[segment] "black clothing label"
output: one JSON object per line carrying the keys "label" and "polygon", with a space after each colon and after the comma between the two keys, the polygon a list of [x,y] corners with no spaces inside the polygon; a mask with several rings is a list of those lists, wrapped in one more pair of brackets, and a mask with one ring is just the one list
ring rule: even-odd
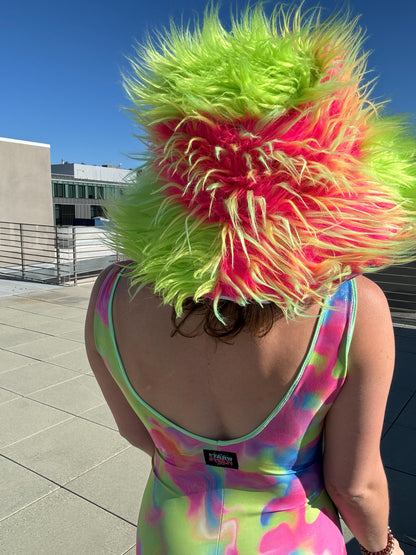
{"label": "black clothing label", "polygon": [[211,450],[203,449],[204,453],[205,463],[212,466],[224,467],[238,469],[238,462],[236,453],[229,452],[223,451]]}

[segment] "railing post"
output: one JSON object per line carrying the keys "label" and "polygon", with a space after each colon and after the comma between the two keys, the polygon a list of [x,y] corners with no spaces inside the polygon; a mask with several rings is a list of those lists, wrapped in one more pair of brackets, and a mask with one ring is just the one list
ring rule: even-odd
{"label": "railing post", "polygon": [[25,277],[24,258],[24,254],[23,235],[23,224],[21,223],[19,224],[20,232],[20,241],[21,261],[21,268],[22,278],[24,281]]}
{"label": "railing post", "polygon": [[77,284],[77,261],[76,240],[76,230],[75,226],[72,226],[72,232],[73,252],[73,262],[74,282],[75,287]]}
{"label": "railing post", "polygon": [[57,271],[57,281],[59,285],[61,282],[61,278],[60,257],[60,250],[59,241],[58,228],[59,227],[55,226],[55,235],[56,251]]}

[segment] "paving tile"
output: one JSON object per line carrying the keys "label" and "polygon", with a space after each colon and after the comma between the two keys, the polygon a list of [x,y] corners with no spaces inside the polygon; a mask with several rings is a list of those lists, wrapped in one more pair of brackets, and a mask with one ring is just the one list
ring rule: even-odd
{"label": "paving tile", "polygon": [[35,362],[31,357],[27,357],[23,355],[18,354],[5,349],[0,349],[0,374],[4,372],[30,364]]}
{"label": "paving tile", "polygon": [[415,480],[416,472],[416,430],[396,424],[394,424],[390,429],[382,440],[381,445],[381,449],[383,461],[386,467],[408,473],[413,475],[413,480]]}
{"label": "paving tile", "polygon": [[48,407],[30,399],[20,397],[16,399],[0,405],[0,446],[4,447],[15,444],[31,436],[73,417],[52,407]]}
{"label": "paving tile", "polygon": [[29,344],[29,342],[33,342],[44,339],[45,335],[41,333],[10,326],[2,324],[0,324],[0,348],[2,348],[16,352],[14,347],[23,344]]}
{"label": "paving tile", "polygon": [[86,309],[68,306],[63,306],[58,303],[48,302],[35,299],[28,297],[13,297],[7,304],[2,306],[7,306],[10,308],[17,308],[21,310],[24,310],[29,313],[43,315],[57,318],[81,320],[84,315],[85,318]]}
{"label": "paving tile", "polygon": [[2,308],[0,311],[0,323],[8,325],[45,333],[49,333],[49,329],[53,323],[57,324],[62,323],[62,319],[52,318],[45,316],[31,313],[24,310],[20,310],[15,308]]}
{"label": "paving tile", "polygon": [[396,360],[395,369],[393,377],[393,383],[400,383],[401,386],[409,388],[410,391],[415,391],[416,385],[415,380],[416,358],[416,354],[399,350],[398,351],[396,346]]}
{"label": "paving tile", "polygon": [[[90,291],[88,294],[87,292],[83,293],[81,289],[76,287],[73,291],[69,292],[68,288],[66,290],[67,292],[63,298],[62,296],[62,302],[65,302],[72,306],[73,305],[79,305],[83,308],[87,308],[88,303],[90,294]],[[75,290],[78,294],[73,294]]]}
{"label": "paving tile", "polygon": [[88,420],[105,426],[117,431],[118,429],[114,418],[107,404],[108,403],[104,403],[99,406],[81,413],[81,417]]}
{"label": "paving tile", "polygon": [[83,326],[85,321],[87,313],[87,307],[84,308],[86,309],[73,309],[71,310],[76,310],[78,311],[76,315],[72,316],[68,316],[69,320],[79,323],[80,322]]}
{"label": "paving tile", "polygon": [[10,350],[19,354],[36,358],[39,360],[49,360],[56,356],[70,353],[80,347],[73,341],[51,336],[42,335],[38,340],[27,343],[21,343],[9,348]]}
{"label": "paving tile", "polygon": [[62,306],[83,309],[87,309],[88,305],[89,298],[83,296],[69,295],[67,294],[60,297],[55,297],[54,303]]}
{"label": "paving tile", "polygon": [[107,459],[127,449],[129,445],[117,432],[91,422],[74,417],[69,420],[42,432],[32,437],[3,449],[4,455],[30,468],[43,476],[63,485],[67,482],[78,477]]}
{"label": "paving tile", "polygon": [[[386,469],[386,472],[389,484],[390,502],[390,525],[394,534],[400,542],[406,542],[406,549],[402,546],[406,555],[413,553],[412,548],[416,551],[416,533],[414,509],[415,485],[415,478],[404,473],[393,470]],[[412,546],[407,549],[407,545]]]}
{"label": "paving tile", "polygon": [[6,403],[14,399],[21,397],[17,394],[2,388],[0,388],[0,405],[4,403]]}
{"label": "paving tile", "polygon": [[12,308],[6,307],[0,307],[0,323],[7,325],[15,324],[17,318],[17,320],[23,316],[25,315],[24,311],[20,311]]}
{"label": "paving tile", "polygon": [[346,543],[352,539],[353,539],[353,536],[351,532],[341,517],[340,518],[341,527],[344,539]]}
{"label": "paving tile", "polygon": [[357,541],[353,538],[346,542],[346,545],[347,555],[361,555],[361,550]]}
{"label": "paving tile", "polygon": [[84,325],[80,326],[78,322],[76,325],[74,321],[73,324],[75,324],[75,329],[72,331],[59,334],[60,337],[74,341],[75,341],[84,345],[85,341],[84,334]]}
{"label": "paving tile", "polygon": [[64,354],[56,356],[51,359],[51,362],[56,365],[73,370],[84,373],[91,373],[91,370],[84,345],[82,346],[77,345],[77,348],[69,354]]}
{"label": "paving tile", "polygon": [[65,490],[58,490],[41,499],[22,511],[0,522],[0,552],[9,555],[19,554],[52,555],[60,554],[65,555],[81,554],[90,555],[118,555],[125,552],[134,544],[136,532],[135,527]]}
{"label": "paving tile", "polygon": [[26,310],[29,312],[33,312],[38,307],[46,305],[44,302],[21,295],[16,295],[0,298],[0,307],[18,308],[21,309]]}
{"label": "paving tile", "polygon": [[[402,353],[407,353],[411,354],[416,355],[416,334],[413,332],[413,336],[404,337],[402,336],[396,336],[396,349],[400,355]],[[415,330],[411,331],[415,332]]]}
{"label": "paving tile", "polygon": [[414,393],[411,399],[407,404],[404,409],[397,421],[398,425],[410,428],[416,431],[416,394]]}
{"label": "paving tile", "polygon": [[392,423],[396,420],[399,415],[412,396],[413,395],[412,391],[408,388],[401,385],[399,381],[395,381],[392,385],[389,395],[384,422],[384,429],[388,429]]}
{"label": "paving tile", "polygon": [[24,294],[39,290],[51,290],[57,286],[48,284],[44,284],[20,280],[0,279],[0,296],[2,297],[13,296],[21,294]]}
{"label": "paving tile", "polygon": [[24,324],[21,324],[24,328],[55,336],[62,336],[70,332],[76,331],[80,327],[78,322],[52,317],[41,317],[38,315],[31,315],[32,319]]}
{"label": "paving tile", "polygon": [[35,362],[35,363],[12,370],[0,374],[0,387],[4,388],[23,395],[26,395],[74,378],[77,374],[70,370],[45,362]]}
{"label": "paving tile", "polygon": [[39,314],[35,312],[30,312],[22,308],[4,308],[0,309],[0,323],[11,325],[54,335],[58,335],[75,330],[79,325],[78,321],[69,320],[66,316],[66,307],[61,304],[57,305],[49,303],[45,303],[48,307],[47,314]]}
{"label": "paving tile", "polygon": [[59,287],[58,289],[52,290],[31,292],[25,295],[26,297],[30,297],[31,299],[35,299],[55,304],[63,304],[67,303],[71,305],[81,302],[85,302],[85,297],[77,294],[78,289],[74,287]]}
{"label": "paving tile", "polygon": [[5,458],[0,455],[0,497],[1,501],[0,508],[0,520],[9,516],[60,487],[17,464]]}
{"label": "paving tile", "polygon": [[413,327],[404,327],[395,325],[394,328],[394,332],[396,339],[399,338],[409,338],[415,340],[416,338],[416,329]]}
{"label": "paving tile", "polygon": [[[94,377],[87,375],[78,375],[73,378],[74,372],[72,372],[72,378],[56,385],[51,386],[36,392],[29,395],[30,398],[48,405],[71,413],[77,415],[87,410],[103,404],[104,398],[100,389]],[[60,368],[61,371],[71,372],[71,371]]]}
{"label": "paving tile", "polygon": [[87,278],[87,280],[85,281],[80,281],[78,282],[79,294],[90,297],[91,291],[98,276],[97,277]]}
{"label": "paving tile", "polygon": [[87,307],[83,309],[75,307],[65,306],[60,305],[51,303],[40,303],[43,305],[49,305],[45,307],[38,307],[39,313],[47,314],[49,316],[58,318],[62,318],[66,320],[73,320],[76,322],[83,322],[85,319]]}
{"label": "paving tile", "polygon": [[138,515],[143,493],[151,468],[151,460],[149,456],[134,447],[130,448],[106,461],[78,478],[66,484],[66,488],[96,503],[100,506],[124,518],[133,524],[137,523]]}

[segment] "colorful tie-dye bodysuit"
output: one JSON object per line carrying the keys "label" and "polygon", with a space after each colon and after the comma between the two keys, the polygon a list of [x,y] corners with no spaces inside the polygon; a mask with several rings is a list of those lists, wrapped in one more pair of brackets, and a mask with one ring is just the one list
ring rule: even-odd
{"label": "colorful tie-dye bodysuit", "polygon": [[341,555],[346,553],[336,511],[324,488],[322,474],[322,434],[326,415],[343,385],[347,368],[347,357],[355,319],[356,293],[354,281],[344,283],[326,303],[334,309],[322,308],[309,350],[292,386],[267,419],[253,431],[241,438],[225,441],[216,441],[191,433],[171,422],[141,399],[129,382],[116,344],[112,319],[112,299],[120,274],[118,269],[109,273],[98,296],[95,320],[95,338],[97,348],[109,370],[130,404],[148,430],[156,446],[151,472],[142,501],[138,525],[137,553],[145,555],[173,554],[180,555]]}

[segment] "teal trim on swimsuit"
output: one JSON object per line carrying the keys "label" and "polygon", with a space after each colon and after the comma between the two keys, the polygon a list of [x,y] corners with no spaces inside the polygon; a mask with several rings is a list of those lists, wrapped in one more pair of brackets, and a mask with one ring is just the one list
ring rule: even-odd
{"label": "teal trim on swimsuit", "polygon": [[119,367],[125,380],[127,387],[140,404],[155,415],[158,419],[162,420],[170,427],[174,428],[185,435],[204,443],[225,446],[243,442],[255,436],[263,430],[273,418],[277,415],[287,402],[303,375],[306,367],[313,352],[319,335],[327,308],[322,308],[318,320],[310,346],[299,371],[294,381],[288,391],[268,417],[251,432],[243,436],[229,440],[217,440],[199,435],[195,434],[176,424],[161,414],[144,400],[136,391],[133,387],[126,372],[118,349],[113,322],[113,299],[118,282],[125,268],[123,268],[118,274],[114,282],[108,304],[108,317],[110,333]]}

